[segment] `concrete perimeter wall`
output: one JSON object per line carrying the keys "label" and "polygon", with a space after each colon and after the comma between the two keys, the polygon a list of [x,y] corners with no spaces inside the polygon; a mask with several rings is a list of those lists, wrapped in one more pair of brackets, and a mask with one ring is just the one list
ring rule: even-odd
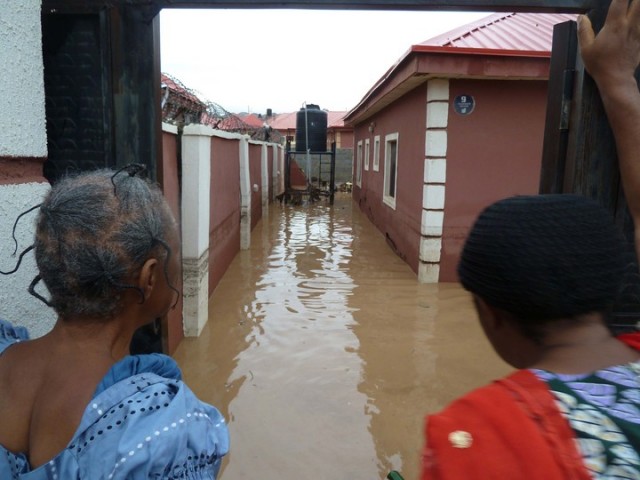
{"label": "concrete perimeter wall", "polygon": [[275,144],[250,140],[248,136],[220,131],[201,125],[189,125],[184,128],[181,141],[182,149],[181,215],[182,221],[184,302],[183,311],[184,336],[199,336],[208,319],[208,303],[209,299],[232,260],[241,249],[249,249],[251,242],[251,232],[267,210],[268,204],[277,195],[284,192],[280,172],[284,172],[282,147]]}

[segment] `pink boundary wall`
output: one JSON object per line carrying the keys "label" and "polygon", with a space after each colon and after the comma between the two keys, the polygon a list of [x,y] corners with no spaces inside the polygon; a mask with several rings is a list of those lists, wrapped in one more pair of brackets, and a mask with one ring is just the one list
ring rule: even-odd
{"label": "pink boundary wall", "polygon": [[[262,146],[254,143],[249,143],[249,165],[250,177],[251,199],[251,230],[253,230],[262,216],[262,202],[261,198],[262,172]],[[254,187],[257,185],[257,189]]]}
{"label": "pink boundary wall", "polygon": [[[243,168],[249,173],[251,216],[250,229],[253,230],[264,214],[263,210],[282,190],[280,182],[274,179],[274,171],[279,170],[280,146],[251,141],[245,136],[207,129],[199,138],[206,138],[210,143],[210,150],[207,151],[210,168],[210,180],[207,186],[209,201],[209,214],[202,219],[208,223],[208,254],[204,263],[208,268],[208,274],[206,278],[208,296],[213,293],[230,264],[241,249],[242,224],[241,219],[241,177]],[[179,179],[178,158],[178,135],[169,128],[163,132],[162,188],[176,218],[181,223],[182,202],[185,189],[201,187],[185,184],[199,179]],[[185,329],[184,324],[185,320],[181,297],[181,304],[167,316],[165,346],[168,354],[173,353],[184,336]],[[248,145],[249,154],[243,167],[242,149]],[[263,163],[263,151],[266,151],[266,159]]]}
{"label": "pink boundary wall", "polygon": [[210,214],[209,253],[209,295],[212,294],[231,262],[240,249],[240,185],[239,181],[240,173],[239,148],[238,140],[212,137],[211,160],[211,184],[210,197],[211,201]]}

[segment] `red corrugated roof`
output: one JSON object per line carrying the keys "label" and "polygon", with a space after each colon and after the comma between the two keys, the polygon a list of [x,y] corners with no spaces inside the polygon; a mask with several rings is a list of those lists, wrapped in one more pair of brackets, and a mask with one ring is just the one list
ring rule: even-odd
{"label": "red corrugated roof", "polygon": [[497,13],[475,22],[427,40],[418,45],[476,49],[539,52],[550,52],[552,45],[553,29],[556,24],[577,19],[575,14],[545,14],[523,13]]}
{"label": "red corrugated roof", "polygon": [[[366,120],[368,114],[373,114],[402,95],[403,91],[384,91],[385,87],[398,72],[404,75],[429,75],[429,62],[440,66],[439,59],[455,56],[470,56],[482,55],[496,57],[521,57],[523,61],[551,57],[553,30],[556,24],[578,19],[576,14],[496,13],[412,46],[408,50],[365,95],[357,105],[345,116],[351,125],[359,116]],[[406,72],[402,73],[402,68],[407,66],[413,57],[426,55],[427,60],[420,71]],[[448,73],[453,76],[466,73],[455,70]],[[380,98],[375,96],[384,94],[384,99]],[[407,81],[408,77],[398,82]],[[458,63],[458,67],[464,64]]]}
{"label": "red corrugated roof", "polygon": [[250,113],[248,114],[241,114],[237,115],[242,119],[243,122],[252,127],[256,127],[258,128],[263,127],[265,123],[265,119],[258,115],[254,113]]}
{"label": "red corrugated roof", "polygon": [[328,118],[327,122],[328,128],[337,128],[344,127],[344,118],[346,115],[347,111],[328,111]]}
{"label": "red corrugated roof", "polygon": [[268,120],[269,125],[274,129],[279,130],[296,130],[296,111],[291,113],[283,113],[275,115]]}

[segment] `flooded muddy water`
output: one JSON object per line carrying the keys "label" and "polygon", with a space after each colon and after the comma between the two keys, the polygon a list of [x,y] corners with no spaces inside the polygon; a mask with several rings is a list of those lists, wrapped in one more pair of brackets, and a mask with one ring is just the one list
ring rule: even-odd
{"label": "flooded muddy water", "polygon": [[420,285],[411,269],[389,249],[383,237],[348,197],[337,197],[334,206],[323,203],[307,206],[273,206],[252,233],[251,250],[239,252],[210,300],[209,322],[199,338],[184,339],[174,356],[183,369],[185,380],[200,398],[217,406],[229,422],[232,449],[224,461],[221,480],[370,480],[383,479],[391,469],[399,469],[406,479],[418,479],[425,413],[437,411],[454,398],[511,370],[496,356],[479,328],[468,294],[456,284]]}

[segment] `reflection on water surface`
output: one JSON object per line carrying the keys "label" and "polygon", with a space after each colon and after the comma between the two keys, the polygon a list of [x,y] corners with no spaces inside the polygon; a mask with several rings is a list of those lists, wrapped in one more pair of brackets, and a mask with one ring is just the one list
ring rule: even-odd
{"label": "reflection on water surface", "polygon": [[349,480],[382,479],[390,469],[400,469],[407,480],[418,478],[424,414],[437,410],[459,395],[510,370],[496,357],[478,327],[468,295],[456,284],[420,285],[411,269],[389,249],[383,237],[347,197],[336,197],[335,205],[289,206],[274,205],[252,233],[252,249],[238,253],[210,301],[210,319],[200,338],[184,340],[175,355],[191,388],[203,399],[216,405],[230,422],[231,452],[223,463],[222,480],[248,479],[279,480]]}

